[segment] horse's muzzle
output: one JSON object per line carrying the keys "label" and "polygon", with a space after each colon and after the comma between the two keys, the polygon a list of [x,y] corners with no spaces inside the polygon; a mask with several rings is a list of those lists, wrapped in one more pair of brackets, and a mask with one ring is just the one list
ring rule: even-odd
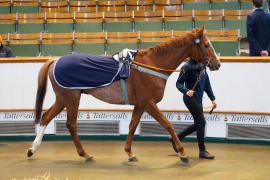
{"label": "horse's muzzle", "polygon": [[219,69],[221,66],[220,62],[219,64],[215,65],[209,64],[208,66],[211,71],[214,71],[219,70]]}

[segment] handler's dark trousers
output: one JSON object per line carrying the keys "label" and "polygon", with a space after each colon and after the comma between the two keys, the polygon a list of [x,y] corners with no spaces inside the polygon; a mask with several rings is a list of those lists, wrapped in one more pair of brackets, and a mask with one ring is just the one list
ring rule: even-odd
{"label": "handler's dark trousers", "polygon": [[205,134],[205,128],[206,122],[203,113],[203,108],[201,104],[197,102],[195,98],[191,98],[188,100],[184,100],[184,102],[186,106],[189,110],[194,120],[194,124],[188,127],[182,132],[179,135],[178,133],[178,137],[180,140],[184,138],[194,132],[197,131],[197,139],[200,152],[205,150],[204,138]]}

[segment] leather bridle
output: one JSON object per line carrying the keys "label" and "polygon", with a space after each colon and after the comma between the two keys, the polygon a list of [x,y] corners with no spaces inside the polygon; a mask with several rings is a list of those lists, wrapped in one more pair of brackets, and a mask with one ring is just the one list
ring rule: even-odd
{"label": "leather bridle", "polygon": [[202,64],[204,64],[205,68],[207,67],[210,61],[210,59],[206,56],[204,55],[201,45],[202,39],[200,38],[195,37],[197,38],[194,40],[194,43],[198,49],[199,54],[199,58],[198,59],[193,57],[192,55],[191,58],[198,62],[199,64],[201,60],[204,60]]}

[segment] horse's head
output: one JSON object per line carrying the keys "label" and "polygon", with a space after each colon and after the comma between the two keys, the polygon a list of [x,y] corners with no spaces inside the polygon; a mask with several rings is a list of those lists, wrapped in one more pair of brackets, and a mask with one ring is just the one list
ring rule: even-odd
{"label": "horse's head", "polygon": [[211,43],[206,36],[204,31],[204,27],[201,29],[196,29],[192,31],[192,42],[193,40],[190,57],[199,62],[200,63],[202,63],[208,66],[210,70],[218,70],[221,65],[220,66],[220,61],[218,56],[217,56],[213,47]]}

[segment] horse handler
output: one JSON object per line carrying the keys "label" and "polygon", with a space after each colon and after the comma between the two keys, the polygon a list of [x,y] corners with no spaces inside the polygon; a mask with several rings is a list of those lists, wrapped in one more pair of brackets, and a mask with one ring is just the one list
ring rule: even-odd
{"label": "horse handler", "polygon": [[[203,111],[202,98],[205,91],[212,102],[213,109],[214,107],[215,109],[217,105],[215,101],[215,97],[211,87],[210,81],[207,73],[205,68],[192,59],[189,59],[183,66],[180,74],[176,83],[177,88],[183,95],[183,100],[186,106],[189,110],[194,120],[194,124],[188,127],[182,132],[177,136],[181,142],[187,135],[189,135],[197,130],[197,138],[199,150],[199,157],[205,159],[213,159],[216,157],[209,153],[206,149],[204,140],[205,136],[205,127],[206,123]],[[178,152],[175,145],[171,138],[170,140],[172,143],[175,152]],[[195,81],[199,81],[197,85],[193,85],[197,82]]]}

